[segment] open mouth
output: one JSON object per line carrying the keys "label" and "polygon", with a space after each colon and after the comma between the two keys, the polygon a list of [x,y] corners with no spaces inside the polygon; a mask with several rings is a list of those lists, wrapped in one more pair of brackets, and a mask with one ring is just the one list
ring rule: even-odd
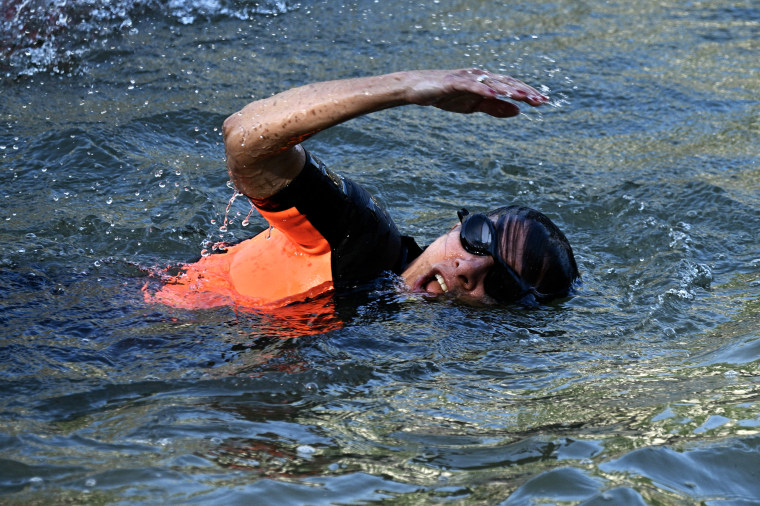
{"label": "open mouth", "polygon": [[446,283],[444,277],[439,273],[428,276],[420,283],[419,290],[430,296],[436,296],[446,294],[449,292],[449,288]]}

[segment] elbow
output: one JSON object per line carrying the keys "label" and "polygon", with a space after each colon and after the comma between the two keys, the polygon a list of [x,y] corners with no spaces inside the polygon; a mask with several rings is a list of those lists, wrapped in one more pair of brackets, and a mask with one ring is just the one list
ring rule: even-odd
{"label": "elbow", "polygon": [[223,123],[222,128],[223,137],[226,148],[229,150],[231,145],[239,145],[245,142],[245,130],[242,125],[241,117],[241,113],[237,112],[227,117]]}
{"label": "elbow", "polygon": [[249,164],[257,152],[258,147],[248,140],[249,129],[243,120],[242,114],[238,112],[230,116],[223,122],[222,129],[227,165],[231,175],[236,171]]}
{"label": "elbow", "polygon": [[227,158],[232,158],[245,165],[250,165],[268,156],[267,154],[271,149],[271,140],[264,125],[257,121],[253,121],[251,116],[241,111],[231,115],[223,121],[222,131]]}
{"label": "elbow", "polygon": [[246,130],[242,123],[240,113],[235,113],[224,120],[222,127],[222,131],[225,149],[226,163],[229,175],[235,184],[240,177],[240,173],[243,169],[241,162],[246,158],[244,156],[246,148]]}

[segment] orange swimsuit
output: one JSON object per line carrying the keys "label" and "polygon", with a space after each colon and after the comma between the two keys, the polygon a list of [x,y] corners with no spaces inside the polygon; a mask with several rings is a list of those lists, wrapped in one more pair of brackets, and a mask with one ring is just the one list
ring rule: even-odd
{"label": "orange swimsuit", "polygon": [[401,236],[389,216],[362,187],[329,171],[322,163],[307,152],[306,163],[298,177],[279,193],[269,199],[253,201],[257,208],[270,224],[270,228],[253,237],[227,249],[224,253],[211,255],[185,266],[182,272],[152,295],[146,293],[146,298],[172,306],[192,309],[228,305],[256,308],[275,308],[317,297],[336,288],[357,286],[377,278],[384,271],[400,273],[421,251],[411,238]]}

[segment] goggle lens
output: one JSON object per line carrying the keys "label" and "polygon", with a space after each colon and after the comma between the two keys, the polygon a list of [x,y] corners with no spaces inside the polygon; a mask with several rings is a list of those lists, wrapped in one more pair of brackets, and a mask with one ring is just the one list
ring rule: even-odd
{"label": "goggle lens", "polygon": [[473,254],[484,256],[495,256],[494,246],[495,228],[491,220],[482,214],[469,215],[466,209],[458,212],[461,224],[460,239],[465,250]]}

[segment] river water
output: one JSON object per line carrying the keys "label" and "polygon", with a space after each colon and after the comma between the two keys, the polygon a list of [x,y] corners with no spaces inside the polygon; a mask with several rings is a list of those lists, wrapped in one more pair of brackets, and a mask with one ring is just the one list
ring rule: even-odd
{"label": "river water", "polygon": [[[0,501],[7,503],[358,503],[367,502],[495,504],[746,504],[760,501],[760,153],[760,7],[752,0],[676,1],[429,1],[177,1],[34,0],[2,2],[0,68],[0,301]],[[482,211],[507,202],[541,208],[565,231],[575,250],[584,281],[577,296],[540,308],[474,308],[408,296],[386,288],[339,299],[344,322],[339,329],[313,318],[313,309],[294,307],[289,315],[224,307],[200,312],[147,303],[142,292],[162,270],[197,258],[211,243],[244,239],[266,226],[243,199],[230,201],[220,129],[222,119],[254,98],[313,81],[419,68],[474,66],[509,73],[549,93],[552,104],[506,121],[409,107],[354,120],[315,137],[307,146],[336,170],[361,182],[389,208],[400,229],[426,244],[453,223],[459,206]]]}

